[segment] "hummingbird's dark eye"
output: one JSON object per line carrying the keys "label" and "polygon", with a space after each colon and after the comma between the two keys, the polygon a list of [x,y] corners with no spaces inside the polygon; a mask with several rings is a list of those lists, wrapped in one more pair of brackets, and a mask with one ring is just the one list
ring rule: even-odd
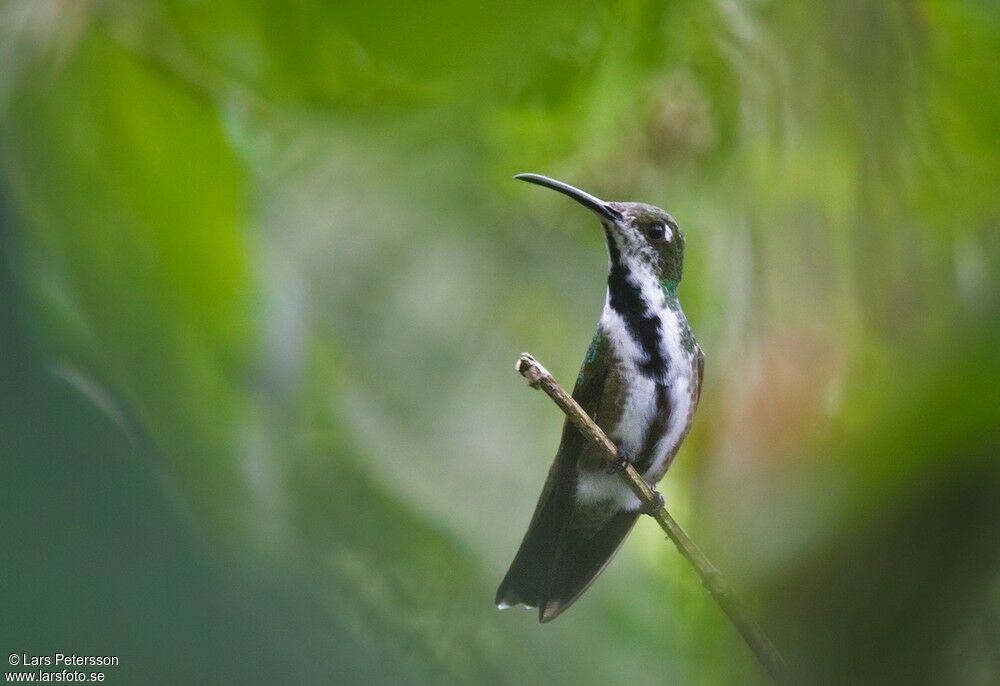
{"label": "hummingbird's dark eye", "polygon": [[655,223],[649,226],[648,233],[650,238],[655,240],[659,240],[665,238],[666,230],[664,225],[660,223]]}

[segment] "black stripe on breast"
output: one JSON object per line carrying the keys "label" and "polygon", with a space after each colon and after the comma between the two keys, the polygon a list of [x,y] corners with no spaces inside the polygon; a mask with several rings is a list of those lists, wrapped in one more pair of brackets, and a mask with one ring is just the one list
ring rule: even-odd
{"label": "black stripe on breast", "polygon": [[629,281],[629,270],[623,263],[617,245],[609,230],[605,228],[611,264],[608,277],[609,299],[611,307],[622,317],[630,334],[645,355],[645,359],[638,367],[647,376],[659,379],[663,378],[669,366],[668,361],[663,355],[660,344],[662,337],[662,323],[658,317],[648,314],[649,309],[638,287]]}
{"label": "black stripe on breast", "polygon": [[638,459],[636,466],[640,473],[644,473],[652,464],[656,447],[668,428],[673,410],[668,393],[668,386],[661,384],[657,384],[656,391],[656,399],[657,403],[655,415],[645,437],[643,447]]}

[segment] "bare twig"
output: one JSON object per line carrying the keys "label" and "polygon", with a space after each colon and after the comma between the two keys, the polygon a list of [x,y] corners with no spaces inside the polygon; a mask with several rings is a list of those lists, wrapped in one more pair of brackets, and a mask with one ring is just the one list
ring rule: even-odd
{"label": "bare twig", "polygon": [[[766,671],[779,683],[788,683],[786,666],[782,657],[757,623],[748,613],[722,575],[662,505],[651,515],[700,576],[703,584],[742,636]],[[548,394],[586,438],[603,447],[603,457],[610,463],[618,463],[620,453],[603,431],[542,365],[528,353],[522,353],[516,364],[516,370],[525,377],[532,388],[540,388]],[[631,464],[627,464],[620,472],[638,498],[651,510],[660,505],[652,488]]]}

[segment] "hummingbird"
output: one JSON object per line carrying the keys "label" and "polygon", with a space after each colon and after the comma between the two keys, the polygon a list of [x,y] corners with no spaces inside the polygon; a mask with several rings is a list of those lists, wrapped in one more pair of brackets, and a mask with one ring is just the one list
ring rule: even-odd
{"label": "hummingbird", "polygon": [[[569,420],[565,422],[559,447],[519,550],[495,595],[498,609],[519,605],[538,609],[540,623],[552,621],[576,601],[607,566],[645,508],[618,472],[630,462],[652,487],[662,479],[687,434],[700,397],[705,359],[681,308],[677,292],[682,274],[685,238],[671,214],[656,206],[635,202],[607,202],[566,183],[539,174],[523,173],[514,178],[561,192],[595,213],[605,235],[609,263],[606,296],[601,317],[584,359],[572,395],[618,448],[619,463],[609,466],[597,445],[589,442]],[[663,496],[655,493],[661,507]]]}

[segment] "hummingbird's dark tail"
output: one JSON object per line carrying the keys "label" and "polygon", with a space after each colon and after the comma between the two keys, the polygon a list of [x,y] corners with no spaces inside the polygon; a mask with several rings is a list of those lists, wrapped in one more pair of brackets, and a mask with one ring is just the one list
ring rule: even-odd
{"label": "hummingbird's dark tail", "polygon": [[519,604],[539,608],[539,620],[544,623],[553,620],[566,609],[586,590],[612,559],[637,519],[639,513],[620,511],[597,527],[583,528],[574,527],[572,494],[552,493],[536,512],[518,552],[496,593],[496,604],[501,609]]}

